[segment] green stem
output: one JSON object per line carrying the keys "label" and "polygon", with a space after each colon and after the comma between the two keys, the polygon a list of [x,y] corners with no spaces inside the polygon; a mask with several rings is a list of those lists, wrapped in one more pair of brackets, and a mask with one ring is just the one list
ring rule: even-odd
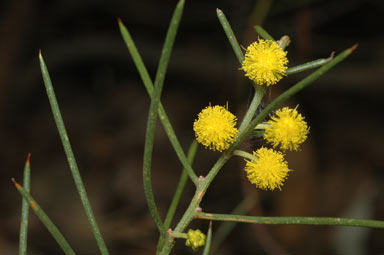
{"label": "green stem", "polygon": [[330,57],[324,59],[320,59],[308,62],[301,65],[296,66],[288,68],[286,71],[286,74],[289,75],[304,71],[305,71],[319,67],[327,63],[333,59],[334,53],[332,53]]}
{"label": "green stem", "polygon": [[[183,168],[182,174],[179,181],[174,195],[170,206],[167,213],[164,223],[164,229],[167,230],[170,226],[177,208],[184,190],[186,183],[188,179],[188,175],[185,168],[184,170]],[[188,160],[191,166],[193,162],[197,151],[198,145],[197,141],[195,139],[190,146],[188,152]],[[159,253],[164,243],[166,232],[164,232],[164,233],[160,235],[160,238],[158,242],[158,250],[157,248],[158,253]]]}
{"label": "green stem", "polygon": [[258,25],[257,24],[254,28],[257,33],[264,39],[266,40],[270,40],[275,41],[275,39],[265,30],[260,26]]}
{"label": "green stem", "polygon": [[360,219],[344,218],[322,217],[272,217],[250,216],[241,215],[223,214],[219,214],[205,213],[201,212],[196,214],[195,218],[198,219],[210,220],[219,221],[226,221],[246,223],[259,224],[266,224],[273,225],[277,224],[300,225],[320,225],[343,226],[363,227],[376,228],[384,228],[384,221],[370,220]]}
{"label": "green stem", "polygon": [[34,212],[45,226],[57,242],[62,249],[66,255],[75,255],[75,253],[69,244],[61,233],[58,229],[46,214],[28,192],[18,183],[12,178],[12,180],[15,186],[19,192],[23,197],[25,199],[29,202],[28,203]]}
{"label": "green stem", "polygon": [[[191,179],[196,186],[198,182],[198,178],[195,173],[191,166],[188,162],[187,158],[178,140],[171,124],[162,104],[160,102],[158,110],[158,114],[161,122],[168,137],[177,155],[183,166],[186,170],[190,179]],[[146,89],[151,99],[152,98],[153,88],[153,84],[151,79],[141,57],[129,32],[120,19],[118,21],[120,30],[123,38],[130,53],[138,71]]]}
{"label": "green stem", "polygon": [[255,93],[247,112],[246,113],[241,124],[240,125],[239,129],[239,133],[242,133],[244,129],[248,126],[254,116],[254,114],[256,111],[265,93],[267,87],[265,86],[256,86],[255,89]]}
{"label": "green stem", "polygon": [[210,221],[209,226],[209,228],[207,234],[206,243],[203,251],[203,255],[209,255],[210,253],[211,246],[212,240],[212,221]]}
{"label": "green stem", "polygon": [[164,225],[162,221],[156,205],[152,189],[151,176],[151,170],[152,156],[156,126],[158,114],[157,114],[159,107],[161,94],[164,83],[165,76],[169,61],[173,45],[182,14],[184,4],[184,0],[180,0],[176,7],[169,26],[159,63],[154,85],[148,117],[144,149],[143,176],[143,181],[145,194],[149,210],[160,233],[164,233]]}
{"label": "green stem", "polygon": [[[199,207],[199,205],[206,192],[209,185],[213,180],[217,173],[228,160],[229,158],[223,153],[219,158],[206,177],[201,181],[197,187],[195,194],[190,203],[184,214],[174,230],[176,232],[183,232],[190,222],[191,222]],[[169,254],[174,244],[173,238],[168,235],[166,239],[162,250],[161,250],[160,254],[164,255]]]}
{"label": "green stem", "polygon": [[84,186],[69,140],[61,114],[56,98],[52,84],[47,67],[40,52],[39,55],[40,65],[43,78],[49,100],[58,131],[60,136],[71,172],[84,209],[92,230],[93,234],[95,238],[100,251],[104,255],[109,254],[108,250],[103,239],[98,226]]}
{"label": "green stem", "polygon": [[[28,201],[24,198],[22,200],[21,214],[21,218],[19,240],[19,255],[26,255],[27,253],[27,241],[28,227],[29,209],[29,205]],[[24,169],[23,180],[23,184],[25,191],[29,193],[30,191],[30,154],[28,154]]]}

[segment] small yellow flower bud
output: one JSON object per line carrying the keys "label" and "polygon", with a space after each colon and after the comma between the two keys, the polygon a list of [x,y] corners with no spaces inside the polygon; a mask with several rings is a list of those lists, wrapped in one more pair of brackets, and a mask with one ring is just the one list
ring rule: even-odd
{"label": "small yellow flower bud", "polygon": [[190,246],[192,249],[196,251],[198,248],[205,245],[206,237],[207,236],[198,229],[196,230],[189,229],[187,235],[188,235],[188,239],[187,239],[185,244],[186,246]]}

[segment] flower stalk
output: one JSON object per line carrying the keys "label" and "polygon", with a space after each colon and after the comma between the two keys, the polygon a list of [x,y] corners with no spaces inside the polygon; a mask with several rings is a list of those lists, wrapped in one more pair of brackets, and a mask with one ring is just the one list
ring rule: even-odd
{"label": "flower stalk", "polygon": [[257,159],[253,154],[240,150],[234,150],[232,154],[233,155],[239,156],[247,159],[252,161],[256,161]]}

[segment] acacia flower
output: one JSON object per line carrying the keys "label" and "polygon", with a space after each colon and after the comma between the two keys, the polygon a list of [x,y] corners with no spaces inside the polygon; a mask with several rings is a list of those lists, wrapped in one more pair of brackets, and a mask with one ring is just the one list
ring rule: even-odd
{"label": "acacia flower", "polygon": [[185,243],[186,246],[191,246],[192,249],[196,251],[198,248],[205,245],[206,237],[207,236],[198,229],[196,230],[189,229],[188,233],[187,234],[188,237]]}
{"label": "acacia flower", "polygon": [[287,163],[284,159],[283,154],[280,152],[269,149],[263,147],[253,152],[253,156],[257,159],[255,161],[251,160],[246,160],[245,170],[247,173],[247,177],[252,184],[254,184],[259,188],[265,190],[273,190],[276,188],[280,189],[288,175],[288,172],[291,171],[288,167]]}
{"label": "acacia flower", "polygon": [[235,127],[236,123],[236,116],[231,113],[225,108],[221,106],[215,105],[217,106],[209,106],[204,109],[199,113],[198,118],[193,124],[193,128],[195,132],[196,139],[198,142],[212,150],[222,151],[228,149],[231,144],[235,139],[237,135],[238,131]]}
{"label": "acacia flower", "polygon": [[275,115],[272,119],[267,122],[267,126],[265,128],[264,138],[271,144],[272,144],[274,148],[280,145],[281,150],[298,150],[299,145],[305,141],[309,132],[309,128],[302,115],[298,113],[296,109],[291,109],[287,107],[283,107],[285,108],[276,111]]}
{"label": "acacia flower", "polygon": [[269,86],[275,84],[284,76],[287,69],[287,65],[288,61],[286,56],[287,52],[286,52],[275,42],[271,40],[267,40],[259,39],[258,41],[253,43],[247,47],[245,54],[245,58],[242,64],[242,70],[245,71],[245,75],[259,85],[265,85]]}

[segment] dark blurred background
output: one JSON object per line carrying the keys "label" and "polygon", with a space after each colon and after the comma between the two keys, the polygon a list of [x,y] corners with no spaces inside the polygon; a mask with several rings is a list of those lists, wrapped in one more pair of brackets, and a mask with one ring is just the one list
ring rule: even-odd
{"label": "dark blurred background", "polygon": [[[154,77],[167,27],[177,1],[144,0],[140,1],[70,0],[65,1],[15,0],[0,3],[0,219],[0,254],[17,254],[21,198],[11,182],[11,176],[22,183],[22,172],[27,154],[32,153],[32,195],[61,230],[78,254],[99,254],[73,182],[52,116],[39,69],[37,50],[41,49],[49,70],[77,160],[98,222],[112,254],[155,254],[157,231],[147,209],[142,186],[142,160],[144,136],[149,102],[147,94],[119,32],[117,21],[119,16],[131,33],[150,73]],[[311,127],[310,137],[299,152],[287,153],[287,160],[292,171],[281,191],[257,191],[245,178],[243,159],[233,158],[222,170],[210,187],[201,205],[206,212],[228,213],[250,194],[254,197],[249,215],[343,217],[384,219],[384,159],[383,146],[384,47],[384,2],[380,0],[262,0],[222,1],[187,0],[166,79],[162,101],[182,145],[186,151],[194,136],[191,126],[199,111],[210,103],[224,105],[228,102],[230,110],[241,118],[246,110],[250,89],[216,16],[216,7],[224,11],[240,43],[245,47],[258,38],[252,27],[259,23],[276,38],[288,34],[293,42],[287,49],[290,67],[310,60],[329,57],[332,51],[338,53],[358,42],[358,49],[346,60],[284,105],[298,106]],[[239,224],[214,254],[384,254],[384,230],[341,227],[309,226],[260,226]],[[153,188],[161,214],[165,215],[182,167],[159,124],[153,159]],[[31,213],[29,227],[29,254],[62,254],[57,244],[35,215]],[[197,175],[205,175],[219,154],[199,148],[194,166]],[[304,77],[307,72],[285,78],[268,92],[265,101],[269,101]],[[189,202],[194,190],[190,183],[183,196],[177,219]],[[175,247],[173,254],[191,254],[180,240]],[[207,230],[208,222],[195,220],[190,226]],[[248,140],[241,148],[250,151],[259,141]],[[214,231],[221,225],[214,222]]]}

